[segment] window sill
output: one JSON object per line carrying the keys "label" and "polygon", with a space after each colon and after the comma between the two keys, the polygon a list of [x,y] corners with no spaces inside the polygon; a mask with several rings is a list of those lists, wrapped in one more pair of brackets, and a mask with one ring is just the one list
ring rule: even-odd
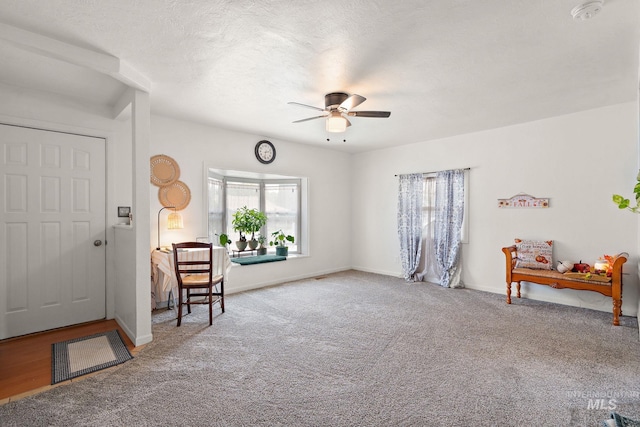
{"label": "window sill", "polygon": [[291,254],[287,256],[288,260],[290,258],[296,259],[297,258],[306,258],[310,256],[307,254]]}
{"label": "window sill", "polygon": [[[287,261],[291,260],[296,259],[308,258],[310,256],[307,254],[289,254],[287,257]],[[231,262],[231,267],[234,268],[238,267],[242,267],[242,265],[237,263]],[[264,265],[262,264],[250,264],[253,265]],[[270,253],[269,255],[275,255],[274,253]],[[263,263],[267,265],[272,263]]]}

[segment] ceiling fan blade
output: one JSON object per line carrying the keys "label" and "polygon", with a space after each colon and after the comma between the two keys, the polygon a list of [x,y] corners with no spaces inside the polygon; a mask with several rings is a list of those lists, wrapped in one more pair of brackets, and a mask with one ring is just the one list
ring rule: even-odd
{"label": "ceiling fan blade", "polygon": [[324,115],[320,116],[319,116],[307,118],[291,122],[294,123],[298,123],[312,120],[321,118],[325,118],[327,116]]}
{"label": "ceiling fan blade", "polygon": [[348,127],[351,126],[351,122],[347,119],[345,118],[346,122],[346,126]]}
{"label": "ceiling fan blade", "polygon": [[349,116],[356,117],[366,117],[381,118],[385,118],[389,117],[391,113],[386,111],[350,111],[346,114]]}
{"label": "ceiling fan blade", "polygon": [[356,94],[352,94],[340,104],[338,108],[341,110],[349,110],[356,107],[365,101],[367,99],[364,97]]}
{"label": "ceiling fan blade", "polygon": [[299,103],[295,102],[288,102],[288,104],[299,106],[312,109],[319,111],[325,111],[324,109],[317,107]]}

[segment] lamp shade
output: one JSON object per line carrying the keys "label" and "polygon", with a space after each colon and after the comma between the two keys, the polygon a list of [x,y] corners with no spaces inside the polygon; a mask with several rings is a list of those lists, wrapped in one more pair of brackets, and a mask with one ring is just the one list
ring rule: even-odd
{"label": "lamp shade", "polygon": [[180,214],[179,214],[175,212],[170,214],[169,214],[167,218],[167,228],[170,229],[182,229],[183,227],[183,220]]}
{"label": "lamp shade", "polygon": [[347,120],[342,116],[340,112],[336,111],[332,111],[327,118],[326,123],[326,131],[336,133],[341,132],[345,132],[347,127]]}
{"label": "lamp shade", "polygon": [[172,209],[175,211],[169,215],[168,214],[167,221],[167,229],[183,229],[183,223],[181,215],[176,212],[174,206],[166,206],[161,208],[158,212],[158,219],[157,225],[158,229],[157,234],[158,240],[156,249],[159,250],[161,249],[160,242],[160,215],[163,210],[168,209]]}

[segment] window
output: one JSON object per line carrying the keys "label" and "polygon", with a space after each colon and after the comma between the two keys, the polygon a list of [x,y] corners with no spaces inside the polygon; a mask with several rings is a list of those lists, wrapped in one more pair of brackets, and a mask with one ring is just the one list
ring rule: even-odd
{"label": "window", "polygon": [[[435,243],[438,231],[435,229],[436,217],[436,197],[437,189],[436,180],[436,173],[423,175],[422,225],[422,245],[420,265],[418,267],[419,272],[417,275],[420,280],[435,283],[440,283],[442,279],[442,275],[440,269],[436,253],[436,248]],[[464,184],[464,203],[463,220],[461,226],[461,243],[468,243],[468,231],[469,193],[468,189],[469,177],[469,171],[465,169]],[[453,281],[457,287],[458,278]]]}
{"label": "window", "polygon": [[434,231],[434,223],[433,219],[435,214],[435,174],[424,175],[423,188],[422,216],[423,236],[426,232],[429,236],[432,236]]}
{"label": "window", "polygon": [[220,234],[227,228],[222,224],[225,224],[225,200],[224,184],[223,177],[209,176],[207,180],[208,196],[208,207],[207,211],[208,225],[207,223],[208,237],[210,242],[217,242],[219,241],[215,234]]}
{"label": "window", "polygon": [[282,229],[286,235],[292,235],[297,238],[294,243],[289,245],[289,251],[294,253],[298,252],[299,239],[295,236],[300,236],[300,182],[299,180],[276,182],[278,181],[264,182],[264,211],[268,219],[266,227],[267,231],[265,235],[270,238],[272,232]]}
{"label": "window", "polygon": [[304,241],[303,227],[304,213],[307,209],[302,209],[303,192],[305,179],[270,175],[264,175],[259,178],[252,177],[250,173],[236,172],[226,172],[209,169],[207,176],[208,200],[207,224],[209,240],[218,243],[218,235],[226,233],[233,242],[238,239],[238,233],[233,230],[232,221],[234,212],[239,208],[244,206],[257,209],[266,213],[268,219],[267,224],[261,232],[269,241],[273,232],[282,229],[284,233],[295,237],[295,244],[289,244],[289,253],[301,253]]}
{"label": "window", "polygon": [[[233,178],[225,178],[223,181],[226,191],[226,208],[224,211],[224,222],[225,226],[223,230],[233,241],[237,238],[233,236],[238,232],[234,232],[232,224],[233,217],[233,213],[237,211],[240,207],[246,206],[250,209],[258,209],[262,212],[260,200],[261,196],[260,191],[260,182],[250,182],[234,180]],[[247,236],[248,241],[252,236]],[[262,229],[262,234],[266,231]]]}
{"label": "window", "polygon": [[[436,184],[435,186],[436,177],[436,173],[424,174],[422,213],[423,223],[423,234],[433,235],[434,229],[435,202]],[[464,171],[465,175],[464,186],[464,212],[461,233],[461,243],[468,243],[469,227],[468,213],[469,211],[469,171],[468,169]]]}

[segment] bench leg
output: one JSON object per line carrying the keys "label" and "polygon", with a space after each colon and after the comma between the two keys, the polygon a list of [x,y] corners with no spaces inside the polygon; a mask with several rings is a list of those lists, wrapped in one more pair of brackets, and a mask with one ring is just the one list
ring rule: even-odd
{"label": "bench leg", "polygon": [[613,325],[615,326],[619,326],[619,317],[621,314],[621,299],[614,299],[613,302]]}
{"label": "bench leg", "polygon": [[521,298],[521,282],[516,282],[517,296],[517,298]]}
{"label": "bench leg", "polygon": [[506,288],[506,302],[507,304],[511,304],[511,283],[507,283]]}

